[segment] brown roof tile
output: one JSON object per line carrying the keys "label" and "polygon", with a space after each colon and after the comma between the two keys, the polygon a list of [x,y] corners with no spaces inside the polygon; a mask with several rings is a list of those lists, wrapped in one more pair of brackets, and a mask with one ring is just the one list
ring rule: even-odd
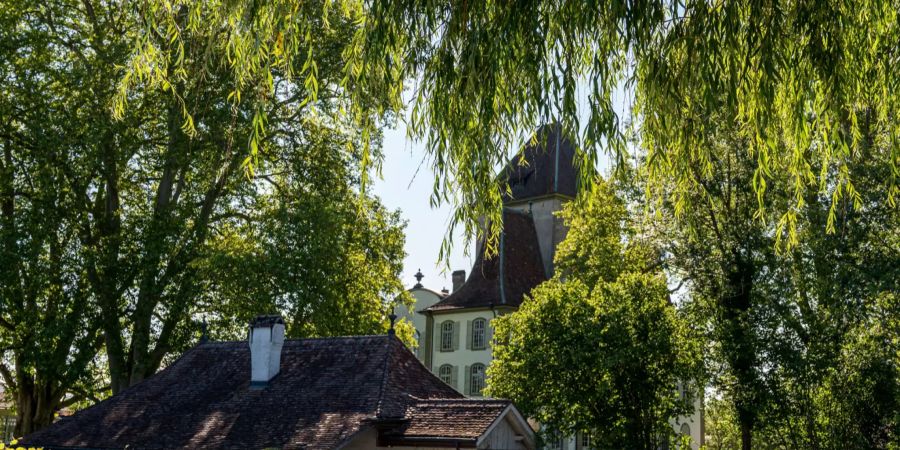
{"label": "brown roof tile", "polygon": [[495,255],[489,259],[485,259],[483,252],[479,252],[466,282],[456,291],[425,310],[433,312],[465,308],[472,308],[504,305],[518,307],[527,293],[546,279],[533,220],[529,214],[506,208],[503,213],[504,231],[502,258],[504,262],[503,285],[503,296],[501,292],[499,270],[501,255]]}
{"label": "brown roof tile", "polygon": [[395,338],[387,336],[286,340],[283,350],[281,372],[262,390],[250,390],[250,350],[246,342],[211,342],[198,345],[166,369],[125,391],[27,437],[22,444],[53,448],[134,449],[172,449],[176,448],[255,449],[271,447],[290,449],[331,449],[367,424],[380,419],[404,416],[409,407],[421,398],[458,399],[463,397],[432,374]]}
{"label": "brown roof tile", "polygon": [[463,399],[450,399],[448,400],[426,400],[415,403],[408,407],[406,413],[407,422],[397,433],[406,439],[426,438],[475,439],[480,437],[512,402],[505,400]]}

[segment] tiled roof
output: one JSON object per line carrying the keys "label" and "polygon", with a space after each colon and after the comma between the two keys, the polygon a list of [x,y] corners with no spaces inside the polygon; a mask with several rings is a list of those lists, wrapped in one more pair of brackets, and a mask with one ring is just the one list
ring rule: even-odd
{"label": "tiled roof", "polygon": [[512,404],[508,400],[460,399],[450,399],[448,400],[427,400],[416,403],[408,407],[406,415],[408,422],[401,428],[400,433],[404,439],[430,438],[476,439],[486,432],[492,423]]}
{"label": "tiled roof", "polygon": [[274,448],[311,450],[333,448],[368,424],[384,419],[403,419],[410,407],[422,399],[459,399],[463,397],[429,372],[395,337],[371,336],[319,339],[289,340],[284,343],[280,373],[262,390],[250,390],[250,356],[247,342],[213,342],[201,344],[188,351],[172,365],[152,377],[112,397],[27,437],[23,442],[27,446],[109,449],[163,449],[182,448],[249,449]]}
{"label": "tiled roof", "polygon": [[[483,252],[479,252],[466,282],[456,291],[425,310],[434,312],[464,308],[472,308],[504,305],[518,307],[527,293],[546,279],[533,220],[530,214],[506,208],[503,213],[503,226],[504,232],[502,254],[495,255],[489,259],[485,259]],[[502,295],[499,270],[501,257],[503,261],[503,276]]]}
{"label": "tiled roof", "polygon": [[[507,180],[512,195],[504,195],[506,202],[519,201],[554,194],[559,194],[574,198],[577,193],[578,176],[574,165],[575,149],[571,142],[562,134],[559,125],[544,125],[536,132],[536,145],[527,144],[521,154],[514,157],[502,171],[501,176]],[[524,156],[525,164],[520,161]]]}

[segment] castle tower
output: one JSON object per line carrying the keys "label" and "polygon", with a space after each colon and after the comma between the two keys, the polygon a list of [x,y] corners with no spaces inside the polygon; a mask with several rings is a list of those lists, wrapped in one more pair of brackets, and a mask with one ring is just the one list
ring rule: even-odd
{"label": "castle tower", "polygon": [[504,199],[503,226],[497,254],[487,258],[482,251],[483,237],[479,243],[474,264],[465,278],[465,272],[459,271],[459,277],[466,280],[460,284],[455,280],[453,292],[430,305],[416,310],[425,317],[425,339],[420,341],[420,359],[443,380],[466,395],[479,397],[485,382],[485,370],[492,358],[490,320],[497,316],[515,311],[532,289],[552,276],[556,246],[565,238],[567,230],[562,220],[554,215],[564,203],[576,197],[578,177],[572,161],[575,155],[574,146],[560,134],[559,126],[545,126],[538,129],[535,143],[526,145],[497,176],[509,187]]}
{"label": "castle tower", "polygon": [[536,142],[525,146],[520,156],[513,158],[499,175],[507,180],[509,191],[504,200],[505,207],[531,214],[536,232],[546,276],[551,277],[554,272],[553,261],[558,244],[563,241],[567,233],[567,229],[561,219],[555,216],[565,202],[575,198],[578,188],[578,174],[574,165],[575,149],[571,142],[562,134],[561,128],[557,125],[544,125],[536,133]]}

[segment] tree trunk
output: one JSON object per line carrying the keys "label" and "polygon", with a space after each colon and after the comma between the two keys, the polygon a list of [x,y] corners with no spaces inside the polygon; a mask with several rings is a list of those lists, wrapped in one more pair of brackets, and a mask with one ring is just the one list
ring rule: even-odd
{"label": "tree trunk", "polygon": [[52,424],[57,406],[55,403],[49,401],[41,396],[36,396],[34,392],[21,392],[18,397],[18,402],[16,414],[16,424],[14,430],[14,437],[20,437],[25,436]]}
{"label": "tree trunk", "polygon": [[725,293],[722,303],[725,327],[723,345],[726,359],[735,378],[736,384],[734,399],[738,420],[741,430],[742,450],[752,450],[752,431],[755,423],[758,399],[756,378],[757,352],[753,337],[752,325],[749,321],[752,307],[752,288],[755,275],[755,266],[748,256],[742,255],[741,249],[733,249],[731,265],[725,269]]}
{"label": "tree trunk", "polygon": [[752,425],[748,423],[741,423],[741,440],[742,450],[750,450],[752,447]]}
{"label": "tree trunk", "polygon": [[16,423],[14,430],[14,436],[21,437],[45,427],[52,423],[56,412],[59,407],[60,401],[58,390],[49,385],[35,381],[34,376],[22,369],[19,362],[16,369],[17,386],[17,400]]}

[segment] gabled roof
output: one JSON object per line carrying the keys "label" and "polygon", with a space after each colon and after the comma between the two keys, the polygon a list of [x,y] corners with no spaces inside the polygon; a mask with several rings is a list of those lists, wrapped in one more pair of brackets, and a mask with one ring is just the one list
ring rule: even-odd
{"label": "gabled roof", "polygon": [[[518,307],[527,293],[546,279],[534,223],[530,214],[510,209],[503,209],[503,230],[502,245],[497,254],[487,260],[480,250],[467,280],[460,288],[425,310],[434,312],[467,308],[475,308],[505,306]],[[502,284],[500,274],[501,259],[503,268]]]}
{"label": "gabled roof", "polygon": [[27,437],[22,444],[47,448],[137,449],[206,448],[225,449],[256,449],[273,447],[287,449],[331,449],[352,436],[366,426],[382,420],[403,421],[409,409],[422,399],[463,399],[462,395],[430,373],[401,342],[392,336],[370,336],[293,340],[286,341],[282,350],[281,371],[264,389],[250,390],[250,351],[247,342],[211,342],[197,345],[166,369],[125,391]]}
{"label": "gabled roof", "polygon": [[504,202],[511,203],[556,194],[574,198],[577,194],[578,174],[573,162],[575,155],[575,149],[570,140],[564,136],[559,125],[543,125],[537,132],[535,145],[529,142],[523,149],[521,154],[513,158],[499,175],[505,179],[510,189],[511,194],[504,194]]}

